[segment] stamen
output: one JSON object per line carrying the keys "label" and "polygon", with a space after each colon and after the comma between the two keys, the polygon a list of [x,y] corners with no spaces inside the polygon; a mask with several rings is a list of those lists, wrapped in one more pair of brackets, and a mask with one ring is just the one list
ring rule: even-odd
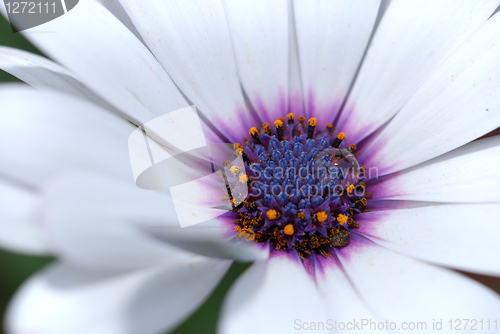
{"label": "stamen", "polygon": [[249,133],[252,137],[255,144],[262,145],[261,141],[260,140],[258,131],[256,127],[252,127],[249,131]]}
{"label": "stamen", "polygon": [[295,117],[293,113],[289,113],[287,116],[288,121],[288,125],[294,125],[294,119]]}
{"label": "stamen", "polygon": [[334,129],[332,124],[330,123],[326,123],[326,127],[328,132],[330,136],[333,136],[333,131]]}
{"label": "stamen", "polygon": [[269,126],[269,123],[267,122],[263,124],[263,132],[271,136],[272,136],[272,132]]}
{"label": "stamen", "polygon": [[321,211],[316,214],[317,221],[318,220],[320,222],[325,222],[327,220],[328,216],[324,211]]}
{"label": "stamen", "polygon": [[301,116],[297,119],[299,120],[299,124],[303,127],[305,127],[305,123],[304,123],[305,121],[305,117],[303,116]]}
{"label": "stamen", "polygon": [[283,121],[279,119],[274,122],[276,128],[278,140],[281,141],[285,140],[284,139]]}
{"label": "stamen", "polygon": [[337,136],[335,140],[334,141],[331,146],[335,148],[338,148],[343,140],[344,140],[346,136],[345,135],[343,132],[340,132]]}
{"label": "stamen", "polygon": [[338,221],[340,225],[344,226],[348,221],[349,220],[349,216],[343,215],[344,214],[339,214],[337,217],[337,221]]}
{"label": "stamen", "polygon": [[314,134],[315,129],[317,122],[316,118],[311,118],[308,123],[309,123],[308,132],[308,139],[312,139]]}
{"label": "stamen", "polygon": [[272,209],[270,210],[268,210],[266,214],[267,214],[267,216],[270,220],[274,220],[276,219],[278,215],[276,210]]}
{"label": "stamen", "polygon": [[284,231],[285,234],[290,236],[294,234],[294,229],[293,224],[289,224],[285,226]]}

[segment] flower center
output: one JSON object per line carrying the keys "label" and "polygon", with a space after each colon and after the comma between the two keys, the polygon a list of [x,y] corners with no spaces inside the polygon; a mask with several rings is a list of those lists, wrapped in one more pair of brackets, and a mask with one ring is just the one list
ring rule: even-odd
{"label": "flower center", "polygon": [[239,218],[234,221],[237,238],[255,242],[269,242],[270,246],[278,250],[297,250],[300,257],[315,253],[326,256],[329,247],[345,247],[350,242],[350,230],[359,226],[354,219],[355,214],[368,210],[363,210],[367,203],[365,195],[365,185],[362,181],[366,168],[360,167],[354,153],[356,145],[345,146],[345,134],[341,132],[335,136],[333,126],[328,122],[323,130],[318,129],[316,118],[311,118],[306,126],[305,117],[299,117],[296,124],[294,114],[288,114],[286,126],[284,117],[274,122],[274,130],[267,122],[261,127],[252,127],[249,131],[252,140],[245,139],[242,150],[239,144],[234,145],[242,153],[245,164],[246,177],[237,169],[228,170],[241,180],[246,181],[249,189],[248,196],[234,211],[239,213]]}

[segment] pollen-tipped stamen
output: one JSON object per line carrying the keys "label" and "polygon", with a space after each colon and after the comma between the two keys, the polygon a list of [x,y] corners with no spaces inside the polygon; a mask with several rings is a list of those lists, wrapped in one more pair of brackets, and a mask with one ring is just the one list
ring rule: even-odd
{"label": "pollen-tipped stamen", "polygon": [[279,141],[283,141],[284,139],[284,134],[283,121],[279,119],[274,122],[276,128],[277,136]]}
{"label": "pollen-tipped stamen", "polygon": [[249,133],[252,137],[253,140],[255,144],[262,145],[262,143],[259,137],[259,133],[256,127],[252,127],[249,131]]}
{"label": "pollen-tipped stamen", "polygon": [[268,135],[272,136],[272,132],[270,128],[270,124],[267,122],[263,124],[263,132]]}
{"label": "pollen-tipped stamen", "polygon": [[298,118],[299,124],[300,125],[303,127],[305,127],[305,118],[304,116],[301,116]]}
{"label": "pollen-tipped stamen", "polygon": [[344,133],[342,132],[340,132],[337,136],[336,138],[331,145],[334,148],[338,148],[342,142],[345,138],[346,137]]}
{"label": "pollen-tipped stamen", "polygon": [[330,123],[326,123],[326,127],[328,132],[330,136],[333,136],[333,132],[334,128],[332,124]]}
{"label": "pollen-tipped stamen", "polygon": [[312,139],[314,134],[315,129],[317,122],[316,118],[312,118],[307,122],[309,123],[308,130],[308,139]]}

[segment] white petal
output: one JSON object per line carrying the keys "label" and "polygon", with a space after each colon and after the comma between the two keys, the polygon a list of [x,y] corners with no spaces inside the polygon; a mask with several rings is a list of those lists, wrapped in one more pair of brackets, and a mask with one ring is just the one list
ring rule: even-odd
{"label": "white petal", "polygon": [[122,22],[124,26],[128,28],[134,35],[144,43],[141,36],[132,22],[130,18],[124,9],[118,1],[110,0],[93,0],[101,3],[105,7],[116,17]]}
{"label": "white petal", "polygon": [[63,265],[53,265],[27,281],[14,298],[7,313],[6,326],[9,333],[65,334],[69,333],[80,334],[115,334],[132,333],[155,334],[174,328],[190,315],[209,296],[229,267],[232,262],[225,260],[210,259],[197,256],[187,256],[174,265],[155,267],[119,275],[114,275],[77,270]]}
{"label": "white petal", "polygon": [[184,94],[225,136],[233,142],[239,142],[248,130],[248,117],[240,84],[237,75],[237,71],[229,33],[223,7],[219,1],[214,0],[199,2],[189,0],[178,3],[172,0],[168,1],[128,1],[120,1],[150,49]]}
{"label": "white petal", "polygon": [[234,235],[227,235],[227,231],[231,231],[230,227],[226,226],[227,221],[213,220],[189,228],[181,229],[172,201],[168,193],[140,189],[133,184],[94,175],[82,174],[62,178],[47,190],[45,204],[45,227],[54,243],[60,258],[65,261],[91,268],[103,268],[119,270],[153,265],[175,260],[178,254],[183,254],[178,248],[208,256],[240,259],[246,261],[262,258],[266,253],[246,242],[238,243],[230,242]]}
{"label": "white petal", "polygon": [[500,16],[496,15],[490,19],[434,72],[405,106],[363,151],[359,157],[366,166],[376,166],[379,170],[379,176],[409,167],[443,154],[485,134],[500,126],[500,100],[496,98],[496,93],[500,88],[500,67],[496,66],[500,52],[500,37],[497,33],[500,29]]}
{"label": "white petal", "polygon": [[[140,125],[156,117],[176,109],[189,105],[165,71],[148,49],[112,14],[100,4],[94,1],[81,1],[68,13],[39,27],[32,28],[24,36],[46,54],[76,74],[83,83],[123,113],[125,117],[134,123]],[[35,33],[38,31],[50,31],[55,33]]]}
{"label": "white petal", "polygon": [[327,122],[333,123],[351,84],[367,45],[379,8],[380,0],[356,1],[341,0],[331,1],[313,1],[302,0],[294,2],[294,11],[295,15],[299,50],[299,54],[306,105],[308,115],[316,117],[321,127]]}
{"label": "white petal", "polygon": [[387,211],[363,213],[356,219],[360,226],[359,230],[377,243],[390,249],[427,261],[464,270],[476,272],[488,275],[500,275],[500,245],[498,241],[498,235],[500,231],[498,220],[500,213],[500,204],[496,204],[428,205],[416,208],[392,210]]}
{"label": "white petal", "polygon": [[305,111],[302,80],[300,70],[300,64],[298,47],[297,42],[297,38],[295,16],[293,6],[293,0],[288,0],[288,16],[289,20],[288,24],[289,32],[289,55],[288,100],[288,112],[294,113],[297,115],[306,115]]}
{"label": "white petal", "polygon": [[140,224],[156,224],[155,218],[162,212],[162,219],[175,218],[175,213],[169,211],[170,206],[166,197],[161,204],[155,197],[155,192],[137,188],[132,182],[128,184],[106,177],[89,174],[76,174],[59,179],[50,185],[44,193],[44,227],[53,242],[61,260],[83,267],[111,270],[126,270],[176,261],[186,253],[147,235],[140,230]]}
{"label": "white petal", "polygon": [[498,4],[496,0],[482,0],[460,1],[449,0],[441,1],[427,0],[423,1],[392,1],[382,19],[370,46],[337,127],[346,133],[350,142],[357,143],[393,117],[415,93],[428,77],[460,44],[464,42],[487,20]]}
{"label": "white petal", "polygon": [[114,108],[79,81],[73,73],[59,65],[45,58],[22,50],[0,46],[0,68],[10,74],[27,83],[37,89],[46,90],[46,89],[59,91],[80,97],[96,103],[106,109],[115,110]]}
{"label": "white petal", "polygon": [[340,260],[351,280],[365,301],[383,318],[400,326],[403,322],[413,322],[422,321],[426,322],[428,332],[432,332],[432,326],[433,320],[443,319],[443,326],[449,326],[448,320],[461,319],[497,319],[500,306],[500,298],[496,293],[476,282],[458,273],[427,264],[383,248],[360,236],[352,235],[351,244],[338,252]]}
{"label": "white petal", "polygon": [[498,166],[500,162],[500,135],[472,142],[464,146],[419,165],[399,172],[393,175],[389,175],[373,186],[368,187],[367,191],[374,194],[372,199],[390,199],[447,202],[489,202],[500,201],[500,170]]}
{"label": "white petal", "polygon": [[[230,289],[222,307],[218,332],[222,334],[285,333],[290,333],[307,322],[308,329],[311,322],[325,322],[327,318],[324,305],[317,291],[312,277],[306,271],[297,256],[292,258],[282,254],[274,255],[267,261],[260,261],[255,263],[245,272],[240,277]],[[326,333],[326,330],[314,330],[315,333]]]}
{"label": "white petal", "polygon": [[248,2],[222,0],[224,7],[234,50],[240,79],[244,88],[256,111],[263,121],[272,123],[280,117],[284,117],[287,113],[288,91],[289,53],[288,0],[279,0],[273,1],[259,0]]}
{"label": "white petal", "polygon": [[72,96],[55,92],[38,92],[24,85],[12,85],[3,87],[0,91],[0,101],[2,101],[2,113],[0,117],[0,155],[3,162],[0,166],[0,170],[3,174],[34,186],[49,182],[54,176],[73,170],[96,170],[122,178],[132,180],[132,176],[127,147],[127,137],[136,128],[123,119],[93,104]]}
{"label": "white petal", "polygon": [[41,228],[36,223],[40,221],[37,216],[37,209],[40,202],[40,195],[30,188],[18,185],[2,180],[0,184],[0,246],[8,250],[30,254],[50,254],[50,246],[48,241]]}
{"label": "white petal", "polygon": [[[329,258],[318,257],[322,269],[321,273],[317,272],[316,277],[318,289],[321,296],[325,301],[327,311],[329,316],[340,322],[344,322],[345,326],[350,326],[346,329],[359,329],[361,319],[377,322],[379,321],[374,310],[370,310],[357,291],[356,291],[342,267],[338,258]],[[346,324],[357,320],[358,326],[353,323],[351,326]],[[372,332],[382,332],[375,329]]]}

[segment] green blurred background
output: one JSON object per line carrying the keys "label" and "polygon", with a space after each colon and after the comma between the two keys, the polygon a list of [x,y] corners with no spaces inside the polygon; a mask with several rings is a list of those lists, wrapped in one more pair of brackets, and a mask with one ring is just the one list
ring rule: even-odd
{"label": "green blurred background", "polygon": [[[2,320],[4,312],[9,300],[17,288],[32,274],[53,260],[52,258],[24,256],[0,250],[0,313]],[[235,263],[231,268],[228,273],[219,286],[201,308],[177,329],[173,333],[177,334],[198,333],[208,334],[215,333],[216,323],[218,318],[219,310],[225,294],[231,285],[235,280],[248,266],[248,264]],[[9,46],[40,54],[42,54],[18,33],[13,34],[7,21],[0,15],[0,45]],[[466,274],[470,277],[479,281],[500,293],[500,278],[496,278],[478,275]],[[0,82],[15,82],[19,80],[0,70]],[[0,327],[0,334],[4,331]]]}

